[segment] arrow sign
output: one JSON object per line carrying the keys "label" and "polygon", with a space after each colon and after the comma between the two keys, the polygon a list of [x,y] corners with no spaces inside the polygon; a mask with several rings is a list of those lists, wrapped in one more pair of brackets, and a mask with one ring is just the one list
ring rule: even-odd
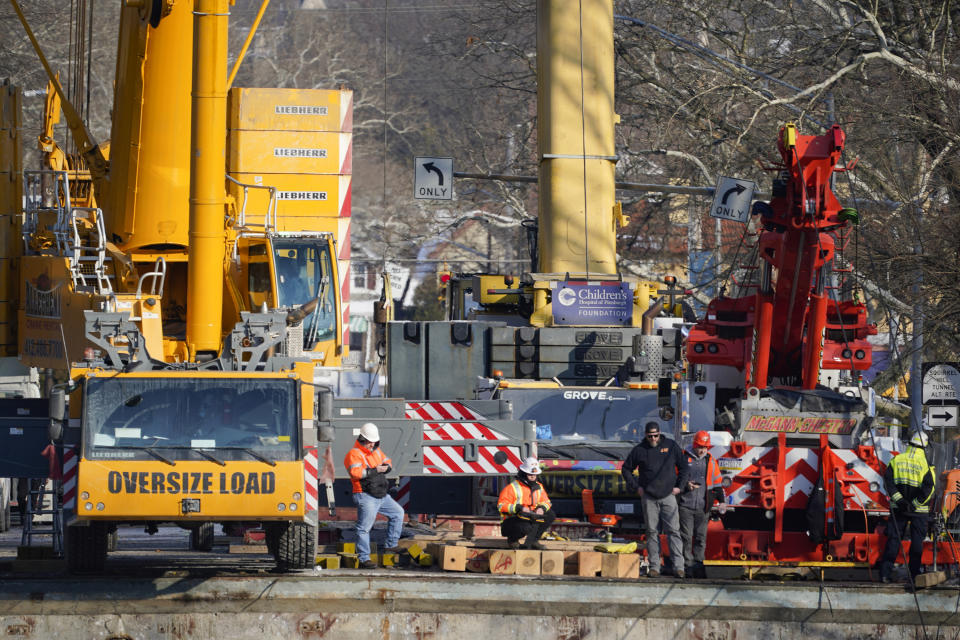
{"label": "arrow sign", "polygon": [[738,179],[720,176],[718,180],[710,213],[712,217],[739,222],[745,224],[749,217],[751,203],[756,186],[752,181]]}
{"label": "arrow sign", "polygon": [[427,163],[423,164],[424,169],[430,172],[436,173],[438,180],[438,186],[444,186],[444,176],[442,171],[432,162]]}
{"label": "arrow sign", "polygon": [[927,406],[927,424],[931,427],[945,427],[949,428],[958,426],[958,415],[956,409],[937,406]]}
{"label": "arrow sign", "polygon": [[415,157],[415,173],[414,196],[418,199],[453,200],[453,158]]}
{"label": "arrow sign", "polygon": [[737,183],[735,186],[729,189],[723,194],[722,201],[722,205],[727,205],[728,197],[733,193],[742,194],[747,189],[743,184]]}

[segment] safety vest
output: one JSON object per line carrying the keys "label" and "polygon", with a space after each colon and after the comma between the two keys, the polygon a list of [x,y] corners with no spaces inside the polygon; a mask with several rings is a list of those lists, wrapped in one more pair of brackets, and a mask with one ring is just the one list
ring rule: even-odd
{"label": "safety vest", "polygon": [[[909,487],[915,490],[919,490],[927,473],[933,474],[932,467],[928,464],[923,449],[916,447],[908,446],[907,451],[895,456],[890,462],[893,472],[894,484],[898,486]],[[917,496],[911,503],[912,509],[917,513],[929,513],[929,504],[934,494],[934,490],[932,487],[928,496]],[[908,493],[915,494],[916,491]]]}
{"label": "safety vest", "polygon": [[533,490],[526,485],[521,483],[517,480],[512,480],[501,492],[498,499],[498,507],[502,520],[520,513],[522,506],[532,511],[541,506],[546,510],[551,508],[551,503],[543,486],[538,482]]}
{"label": "safety vest", "polygon": [[361,486],[360,481],[364,476],[365,469],[374,468],[382,464],[392,465],[391,460],[385,455],[380,447],[371,452],[357,442],[354,445],[345,456],[344,463],[352,483],[352,493],[362,493],[363,490]]}

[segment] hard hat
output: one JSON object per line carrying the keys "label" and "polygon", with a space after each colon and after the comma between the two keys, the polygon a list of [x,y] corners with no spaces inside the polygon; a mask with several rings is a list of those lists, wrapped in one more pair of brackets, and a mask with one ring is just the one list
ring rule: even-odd
{"label": "hard hat", "polygon": [[369,422],[362,425],[359,432],[359,436],[370,442],[379,442],[380,438],[378,428],[374,423]]}
{"label": "hard hat", "polygon": [[536,475],[540,475],[541,471],[538,460],[534,457],[527,457],[524,461],[519,468],[519,470],[525,473]]}
{"label": "hard hat", "polygon": [[922,448],[926,447],[928,443],[928,437],[926,433],[921,430],[917,430],[919,431],[915,431],[909,442],[910,445]]}
{"label": "hard hat", "polygon": [[710,447],[710,439],[709,435],[707,431],[701,430],[696,433],[693,442],[693,446],[701,446]]}

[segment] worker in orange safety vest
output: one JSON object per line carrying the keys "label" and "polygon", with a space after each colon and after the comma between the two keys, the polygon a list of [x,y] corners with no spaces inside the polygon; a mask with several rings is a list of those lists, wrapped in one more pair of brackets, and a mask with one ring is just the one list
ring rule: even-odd
{"label": "worker in orange safety vest", "polygon": [[499,493],[498,506],[501,517],[501,534],[506,537],[510,547],[516,549],[520,547],[519,540],[525,536],[523,547],[527,549],[544,549],[538,541],[556,517],[546,491],[537,478],[541,471],[538,460],[529,456],[520,466],[515,478]]}
{"label": "worker in orange safety vest", "polygon": [[721,482],[722,478],[717,461],[709,454],[710,438],[708,431],[701,430],[696,433],[691,446],[684,451],[688,467],[688,479],[685,488],[678,497],[680,527],[686,575],[695,578],[706,578],[704,565],[708,515],[715,502],[719,502],[721,514],[727,509]]}
{"label": "worker in orange safety vest", "polygon": [[352,498],[357,510],[357,519],[355,527],[359,567],[365,569],[376,569],[378,565],[370,560],[370,532],[378,514],[382,514],[388,518],[388,527],[384,552],[393,553],[400,551],[397,547],[402,530],[404,514],[403,508],[388,494],[389,484],[386,475],[392,469],[392,462],[380,448],[380,438],[377,426],[373,423],[365,423],[360,429],[358,437],[354,445],[345,456],[344,463],[352,483]]}

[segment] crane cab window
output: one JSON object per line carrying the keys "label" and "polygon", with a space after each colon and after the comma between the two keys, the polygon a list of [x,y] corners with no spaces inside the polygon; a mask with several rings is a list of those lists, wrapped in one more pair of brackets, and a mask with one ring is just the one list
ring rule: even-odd
{"label": "crane cab window", "polygon": [[239,249],[242,255],[240,263],[247,273],[240,275],[246,280],[250,309],[258,311],[265,302],[270,307],[273,303],[271,296],[271,278],[269,266],[268,251],[265,240],[255,241],[241,242]]}
{"label": "crane cab window", "polygon": [[312,312],[304,321],[304,346],[309,349],[319,342],[333,339],[336,333],[337,315],[336,304],[338,283],[335,274],[329,242],[324,239],[303,240],[273,240],[273,255],[275,267],[278,307],[298,307],[316,299],[316,304]]}
{"label": "crane cab window", "polygon": [[195,453],[196,449],[209,450],[218,460],[238,460],[263,459],[274,461],[298,459],[300,422],[297,410],[297,386],[293,380],[281,379],[138,377],[89,378],[85,383],[84,400],[85,457],[93,459],[182,460],[206,459]]}

